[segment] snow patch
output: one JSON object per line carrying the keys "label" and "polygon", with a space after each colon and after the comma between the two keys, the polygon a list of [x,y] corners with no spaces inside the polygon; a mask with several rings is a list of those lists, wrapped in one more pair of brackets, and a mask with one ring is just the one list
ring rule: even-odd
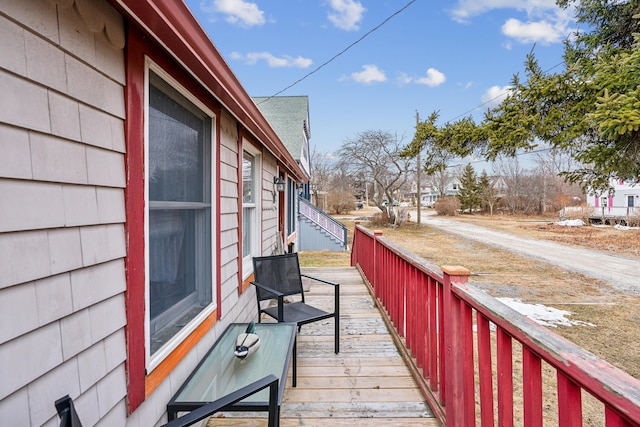
{"label": "snow patch", "polygon": [[619,224],[615,224],[614,227],[614,229],[619,230],[635,230],[639,229],[639,227],[635,227],[627,226]]}
{"label": "snow patch", "polygon": [[564,310],[557,309],[540,304],[533,304],[523,303],[520,299],[510,298],[496,298],[501,302],[523,315],[531,319],[541,325],[550,327],[565,326],[596,326],[596,325],[586,322],[568,319],[567,317],[571,315],[571,312]]}
{"label": "snow patch", "polygon": [[556,223],[557,225],[571,227],[577,227],[586,225],[584,221],[581,219],[574,219],[570,220],[565,220],[557,222]]}

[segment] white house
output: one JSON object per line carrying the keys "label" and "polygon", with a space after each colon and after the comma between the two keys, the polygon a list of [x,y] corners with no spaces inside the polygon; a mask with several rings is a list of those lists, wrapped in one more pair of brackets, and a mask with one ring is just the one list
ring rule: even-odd
{"label": "white house", "polygon": [[640,207],[640,183],[636,182],[626,182],[622,180],[617,180],[613,179],[610,183],[611,187],[613,190],[610,194],[590,193],[587,200],[589,205],[596,208],[615,208]]}
{"label": "white house", "polygon": [[251,256],[274,253],[284,239],[283,218],[294,215],[286,193],[276,192],[273,181],[307,182],[305,172],[285,147],[183,2],[172,0],[3,0],[0,14],[0,260],[0,426],[57,426],[54,400],[70,394],[84,425],[149,427],[166,421],[166,403],[229,323],[250,320],[257,314],[251,280]]}
{"label": "white house", "polygon": [[591,211],[590,216],[593,220],[608,222],[615,222],[622,221],[628,223],[637,223],[640,216],[640,183],[634,182],[626,182],[622,180],[617,180],[611,179],[610,184],[612,191],[607,193],[599,193],[591,192],[587,198],[587,203]]}

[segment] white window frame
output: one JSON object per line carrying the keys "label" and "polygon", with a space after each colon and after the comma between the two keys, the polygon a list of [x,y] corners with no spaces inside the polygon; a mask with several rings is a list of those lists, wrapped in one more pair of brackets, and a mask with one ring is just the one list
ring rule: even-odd
{"label": "white window frame", "polygon": [[[217,265],[215,237],[217,233],[215,217],[217,212],[216,206],[215,179],[217,167],[215,155],[216,139],[215,127],[217,119],[216,115],[174,78],[148,57],[145,60],[145,82],[144,105],[145,125],[144,129],[145,199],[144,225],[145,241],[145,363],[147,372],[151,372],[155,368],[176,349],[179,344],[216,310],[217,296],[216,278]],[[210,220],[211,239],[210,243],[211,257],[210,262],[211,270],[206,272],[211,276],[211,303],[200,312],[194,318],[152,355],[151,350],[150,288],[149,215],[149,125],[149,100],[150,70],[157,75],[176,91],[183,96],[210,118],[211,126],[209,131],[210,139],[210,171],[211,183],[209,183],[211,211]]]}
{"label": "white window frame", "polygon": [[[248,219],[251,222],[252,230],[256,230],[249,237],[250,244],[248,256],[243,255],[245,249],[243,244],[243,252],[239,254],[242,258],[242,277],[245,281],[253,272],[253,264],[252,260],[254,256],[260,256],[261,252],[262,226],[261,228],[262,206],[262,152],[247,141],[243,139],[242,144],[242,156],[244,159],[244,152],[254,157],[253,165],[254,169],[253,179],[254,199],[253,203],[245,204],[243,200],[242,213],[242,240],[244,244],[244,232],[245,208],[250,208],[252,211],[252,217]],[[242,169],[242,163],[239,167]],[[242,187],[242,182],[239,186]]]}

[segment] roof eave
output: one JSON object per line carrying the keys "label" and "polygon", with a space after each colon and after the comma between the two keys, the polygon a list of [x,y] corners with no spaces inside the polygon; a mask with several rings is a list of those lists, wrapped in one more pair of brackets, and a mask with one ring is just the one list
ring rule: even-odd
{"label": "roof eave", "polygon": [[281,165],[300,181],[307,180],[304,172],[293,158],[233,73],[226,62],[184,2],[173,0],[108,0],[129,19],[133,21],[147,32],[152,37],[179,63],[198,81],[254,136],[270,151],[277,157]]}

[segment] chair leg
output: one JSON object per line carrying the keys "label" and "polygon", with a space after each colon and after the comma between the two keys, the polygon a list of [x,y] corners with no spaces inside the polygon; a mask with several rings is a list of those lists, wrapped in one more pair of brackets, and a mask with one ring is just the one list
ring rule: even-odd
{"label": "chair leg", "polygon": [[294,339],[293,356],[293,360],[292,362],[293,366],[292,381],[292,385],[293,387],[297,387],[297,334]]}
{"label": "chair leg", "polygon": [[338,354],[339,352],[339,333],[340,329],[339,324],[339,316],[336,316],[334,317],[335,321],[335,354]]}

